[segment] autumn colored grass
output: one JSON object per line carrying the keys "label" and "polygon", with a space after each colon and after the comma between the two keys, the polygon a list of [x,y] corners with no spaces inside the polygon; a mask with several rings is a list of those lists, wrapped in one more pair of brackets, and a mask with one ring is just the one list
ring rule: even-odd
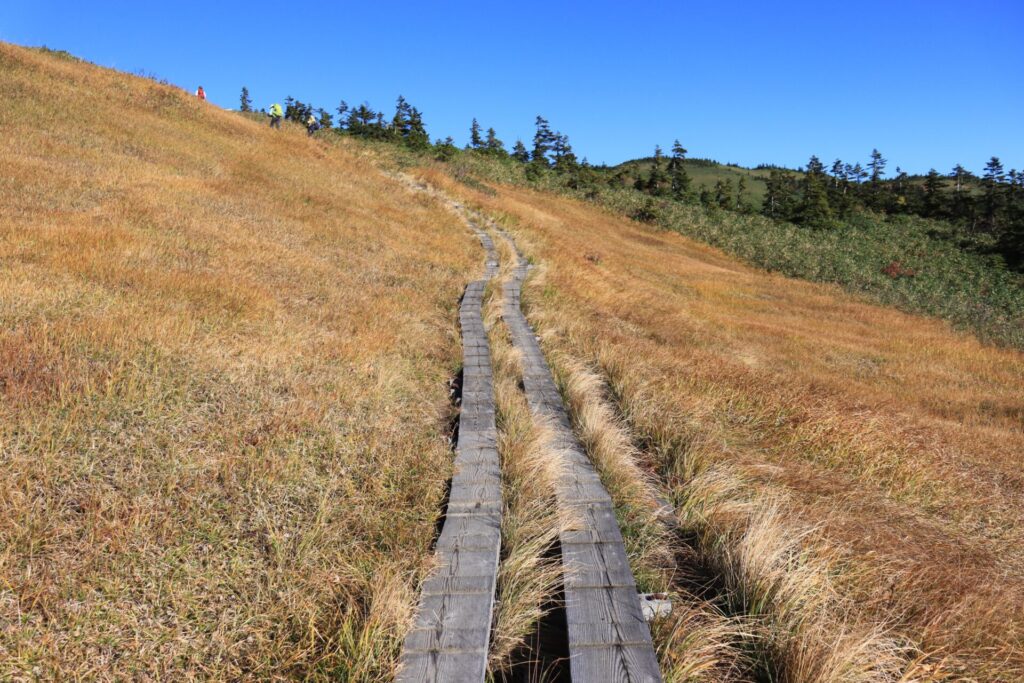
{"label": "autumn colored grass", "polygon": [[443,207],[381,174],[355,145],[311,141],[298,127],[280,132],[196,100],[177,89],[42,52],[0,44],[0,86],[6,97],[0,116],[0,360],[0,680],[283,679],[381,680],[390,678],[424,570],[451,460],[445,429],[450,413],[446,384],[461,358],[455,310],[463,288],[482,268],[482,251],[470,232]]}
{"label": "autumn colored grass", "polygon": [[[0,557],[0,679],[389,679],[429,554],[451,458],[444,428],[452,415],[445,387],[460,358],[456,308],[463,286],[482,270],[480,245],[441,201],[379,171],[380,153],[349,140],[310,140],[300,128],[277,132],[160,84],[91,66],[63,56],[0,44],[0,151]],[[941,322],[862,303],[833,286],[801,282],[749,268],[707,246],[562,196],[450,177],[435,167],[420,177],[501,222],[540,268],[523,293],[581,437],[615,498],[640,584],[674,593],[676,616],[653,627],[668,680],[895,681],[1024,681],[1024,357],[1016,350],[994,348]],[[550,462],[518,392],[514,356],[493,326],[508,515],[493,662],[498,672],[542,614],[552,569],[541,560],[555,521],[539,513],[550,496],[543,474]],[[663,528],[647,499],[655,493],[671,499],[678,529]]]}
{"label": "autumn colored grass", "polygon": [[[773,638],[775,674],[785,680],[1020,680],[1024,675],[1024,537],[1021,474],[1024,359],[1018,351],[989,347],[941,322],[857,302],[835,287],[792,280],[752,269],[679,235],[658,231],[573,200],[503,184],[479,193],[437,171],[424,169],[423,177],[497,218],[532,244],[531,257],[547,268],[543,280],[529,285],[523,295],[532,321],[542,332],[545,349],[601,371],[611,388],[610,395],[654,475],[684,513],[695,506],[703,523],[692,550],[725,581],[724,600],[732,609],[758,617]],[[779,590],[806,571],[807,580],[776,606],[741,596],[778,570]],[[799,626],[804,623],[842,625],[847,637],[829,640]],[[829,644],[809,658],[799,639]],[[824,586],[823,602],[813,598],[815,585]]]}

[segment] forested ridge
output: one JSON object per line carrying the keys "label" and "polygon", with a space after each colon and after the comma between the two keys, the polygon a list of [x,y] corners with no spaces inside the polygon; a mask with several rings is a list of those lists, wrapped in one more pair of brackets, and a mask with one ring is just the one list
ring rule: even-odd
{"label": "forested ridge", "polygon": [[[409,155],[450,165],[464,183],[513,182],[567,193],[624,213],[636,220],[692,236],[767,269],[812,280],[833,282],[887,304],[944,318],[995,343],[1024,346],[1024,172],[1006,168],[995,155],[978,174],[959,164],[945,174],[931,168],[926,175],[913,175],[893,164],[874,148],[865,162],[835,160],[828,166],[815,155],[799,170],[764,162],[752,170],[707,159],[691,159],[681,140],[674,140],[667,153],[657,145],[652,156],[613,166],[591,164],[577,153],[567,136],[538,114],[532,140],[506,144],[494,129],[471,118],[468,144],[460,148],[451,137],[430,140],[422,112],[399,95],[392,115],[364,103],[353,106],[342,100],[333,112],[287,97],[284,118],[303,124],[313,115],[321,129],[318,135],[342,135],[384,145],[396,159]],[[242,90],[241,111],[255,113],[247,91]]]}

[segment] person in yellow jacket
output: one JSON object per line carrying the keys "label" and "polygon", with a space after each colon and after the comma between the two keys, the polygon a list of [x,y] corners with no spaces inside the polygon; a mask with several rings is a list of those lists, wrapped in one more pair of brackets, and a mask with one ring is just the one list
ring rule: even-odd
{"label": "person in yellow jacket", "polygon": [[280,104],[275,103],[271,105],[269,112],[270,122],[270,127],[280,129],[281,122],[283,118],[283,112]]}
{"label": "person in yellow jacket", "polygon": [[307,129],[309,135],[312,136],[316,131],[320,129],[321,125],[312,113],[310,113],[307,118],[305,122]]}

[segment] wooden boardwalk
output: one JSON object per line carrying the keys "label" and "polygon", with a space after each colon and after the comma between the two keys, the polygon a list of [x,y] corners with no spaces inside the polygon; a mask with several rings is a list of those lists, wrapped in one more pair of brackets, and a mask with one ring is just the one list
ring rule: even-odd
{"label": "wooden boardwalk", "polygon": [[501,486],[490,353],[481,311],[484,288],[498,270],[497,253],[490,237],[472,225],[487,252],[486,277],[468,285],[459,310],[463,344],[463,371],[462,402],[453,476],[445,519],[435,552],[439,566],[421,586],[421,598],[414,626],[404,641],[398,682],[481,683],[485,679],[500,550]]}
{"label": "wooden boardwalk", "polygon": [[521,286],[530,268],[521,256],[514,277],[505,284],[503,317],[511,332],[513,343],[522,353],[526,396],[533,415],[551,424],[554,431],[554,445],[566,454],[568,469],[557,485],[557,502],[564,518],[574,520],[573,526],[560,533],[571,679],[576,682],[605,682],[624,681],[652,683],[662,681],[648,626],[643,617],[635,581],[630,568],[610,497],[573,431],[560,395],[534,333],[521,310]]}

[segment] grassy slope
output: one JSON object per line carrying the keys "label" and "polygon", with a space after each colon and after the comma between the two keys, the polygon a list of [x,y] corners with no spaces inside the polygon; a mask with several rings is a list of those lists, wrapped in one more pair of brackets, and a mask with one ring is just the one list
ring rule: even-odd
{"label": "grassy slope", "polygon": [[[744,492],[724,491],[714,508],[773,491],[789,524],[817,526],[853,621],[873,626],[889,624],[940,659],[948,656],[947,671],[986,680],[1016,680],[1024,674],[1024,519],[1019,502],[1024,492],[1019,457],[1024,450],[1023,406],[1024,358],[1019,352],[989,347],[939,322],[857,302],[835,287],[793,280],[744,267],[717,251],[674,234],[654,230],[576,201],[505,184],[481,193],[434,172],[428,177],[504,220],[537,246],[534,255],[547,270],[525,294],[532,318],[542,326],[548,347],[601,367],[627,396],[627,416],[639,439],[662,448],[660,474],[683,502],[694,490],[693,471],[725,466],[736,469],[747,482]],[[792,542],[768,537],[765,548]]]}
{"label": "grassy slope", "polygon": [[325,146],[295,128],[276,133],[161,84],[0,43],[0,157],[0,519],[0,676],[136,678],[338,677],[361,681],[388,677],[413,599],[412,581],[424,565],[450,458],[443,430],[448,409],[445,381],[459,361],[455,308],[464,283],[480,268],[479,247],[449,213],[381,175],[352,144]]}
{"label": "grassy slope", "polygon": [[[817,230],[753,215],[687,205],[665,199],[653,202],[657,225],[711,245],[756,266],[797,278],[836,283],[868,300],[946,319],[958,327],[973,331],[984,340],[1024,349],[1024,275],[1008,270],[999,255],[984,253],[990,242],[978,236],[972,238],[974,248],[962,248],[958,241],[959,231],[948,223],[909,216],[856,215],[835,229]],[[511,161],[500,162],[468,151],[450,161],[448,171],[463,183],[480,190],[481,181],[527,185],[521,164]],[[531,186],[587,199],[620,215],[633,215],[652,200],[649,196],[629,188],[604,188],[568,190],[561,176],[550,174]],[[885,272],[895,262],[912,275],[893,277]],[[397,155],[401,163],[413,165],[422,161],[409,155]]]}
{"label": "grassy slope", "polygon": [[[11,104],[0,112],[5,171],[0,181],[0,465],[0,666],[3,676],[34,671],[38,676],[340,676],[355,680],[387,677],[412,599],[411,580],[422,566],[449,460],[439,432],[445,407],[443,380],[458,356],[452,313],[461,287],[479,260],[476,246],[448,215],[381,176],[353,144],[326,146],[293,129],[277,134],[151,82],[0,45],[0,80]],[[834,564],[854,621],[897,623],[899,631],[985,681],[1024,676],[1021,631],[1024,577],[1019,464],[1024,364],[1019,353],[985,347],[942,324],[853,301],[836,289],[758,272],[680,236],[655,231],[575,201],[509,186],[478,194],[435,175],[434,180],[508,220],[531,244],[547,275],[525,295],[550,347],[595,364],[629,392],[629,427],[645,442],[669,444],[668,455],[733,466],[748,480],[743,496],[782,491],[787,518],[821,526],[821,536],[841,554]],[[682,496],[691,482],[669,462],[664,482]],[[716,225],[697,214],[678,217],[697,235]]]}

